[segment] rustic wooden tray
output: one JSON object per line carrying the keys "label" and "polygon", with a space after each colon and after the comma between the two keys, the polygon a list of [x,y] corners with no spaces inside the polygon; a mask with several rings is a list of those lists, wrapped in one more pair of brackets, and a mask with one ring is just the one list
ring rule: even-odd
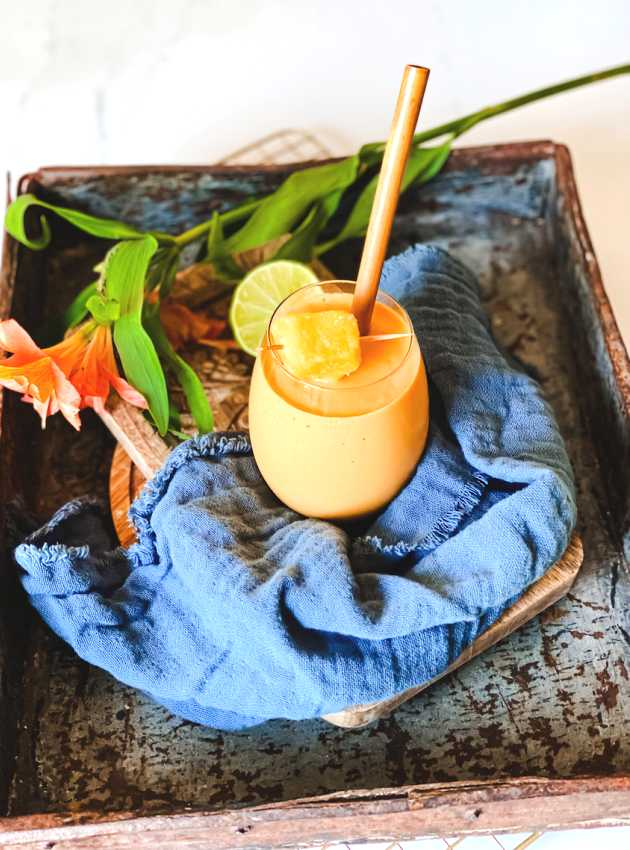
{"label": "rustic wooden tray", "polygon": [[[549,142],[457,151],[438,180],[407,195],[397,216],[392,253],[417,240],[436,240],[470,264],[481,276],[487,306],[500,341],[543,382],[567,440],[578,482],[584,565],[570,594],[536,620],[400,708],[391,718],[362,730],[342,731],[319,721],[276,721],[240,734],[227,735],[182,721],[79,659],[38,620],[25,603],[9,556],[3,561],[0,576],[0,811],[0,846],[47,847],[277,847],[293,843],[404,839],[418,835],[592,824],[630,819],[629,580],[622,542],[628,527],[630,371],[582,219],[567,151]],[[132,224],[163,229],[193,225],[212,209],[275,186],[287,169],[183,167],[44,169],[21,180],[20,188],[102,215],[125,216]],[[113,441],[98,420],[88,416],[79,439],[55,419],[43,438],[32,414],[12,393],[4,399],[0,448],[2,522],[10,499],[20,495],[30,509],[45,516],[70,496],[91,492],[106,500]],[[104,247],[56,222],[57,239],[44,254],[31,253],[6,240],[0,289],[0,315],[11,313],[32,328],[69,300]],[[350,245],[325,259],[339,276],[351,276],[360,247]],[[231,368],[240,369],[242,354],[232,352]]]}

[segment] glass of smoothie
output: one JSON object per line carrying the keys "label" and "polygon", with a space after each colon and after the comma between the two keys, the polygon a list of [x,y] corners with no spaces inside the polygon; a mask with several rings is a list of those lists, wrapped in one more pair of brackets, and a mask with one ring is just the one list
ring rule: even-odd
{"label": "glass of smoothie", "polygon": [[[351,373],[322,380],[309,377],[309,363],[292,362],[280,340],[286,339],[286,317],[303,317],[307,320],[318,312],[344,324],[344,312],[350,320],[355,284],[347,281],[331,281],[301,288],[284,300],[274,313],[255,364],[250,391],[249,422],[253,451],[261,473],[274,493],[291,508],[308,516],[333,519],[352,519],[374,512],[389,502],[414,471],[426,442],[429,418],[427,378],[418,342],[406,311],[387,294],[379,292],[373,310],[369,337],[359,339],[359,365]],[[343,358],[352,354],[344,349],[343,332],[335,337],[337,345],[330,353],[323,349],[327,363],[322,365],[322,346],[314,353],[318,360],[312,371],[318,374],[334,368],[344,370]],[[297,323],[296,332],[308,334],[310,329]]]}
{"label": "glass of smoothie", "polygon": [[287,297],[274,312],[261,345],[252,376],[249,409],[250,433],[255,459],[268,485],[285,504],[304,515],[329,519],[348,520],[368,515],[387,504],[412,474],[425,445],[429,420],[427,379],[419,345],[407,313],[391,297],[379,291],[379,283],[400,190],[429,71],[421,66],[408,65],[405,69],[390,133],[383,156],[356,282],[334,280],[303,287]]}

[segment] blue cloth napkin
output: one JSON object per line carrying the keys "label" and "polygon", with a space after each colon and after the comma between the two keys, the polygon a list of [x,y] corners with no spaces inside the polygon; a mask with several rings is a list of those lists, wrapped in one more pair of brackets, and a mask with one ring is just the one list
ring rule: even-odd
{"label": "blue cloth napkin", "polygon": [[381,285],[409,311],[425,357],[431,384],[431,429],[427,449],[411,480],[383,512],[366,522],[343,526],[299,516],[278,501],[261,479],[245,433],[211,434],[190,440],[176,449],[130,510],[140,541],[128,551],[112,548],[100,508],[87,501],[73,501],[15,551],[23,586],[41,617],[84,658],[190,720],[230,731],[277,717],[306,719],[389,696],[435,677],[563,554],[576,519],[572,471],[553,416],[537,384],[500,353],[491,336],[475,278],[464,266],[436,247],[417,246],[386,262]]}

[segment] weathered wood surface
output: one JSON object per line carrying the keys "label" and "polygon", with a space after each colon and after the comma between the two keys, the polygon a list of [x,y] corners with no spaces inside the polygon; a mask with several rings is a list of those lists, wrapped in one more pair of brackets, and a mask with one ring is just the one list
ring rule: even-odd
{"label": "weathered wood surface", "polygon": [[[14,257],[15,247],[5,233],[2,243],[2,265],[0,271],[0,320],[8,318],[12,299],[15,270]],[[2,612],[4,616],[0,615],[0,683],[10,683],[16,680],[15,656],[9,618]],[[6,504],[11,494],[12,463],[9,459],[12,453],[11,432],[4,427],[0,444],[0,504]],[[0,733],[0,811],[6,810],[11,778],[11,766],[14,752],[11,739]],[[12,584],[9,571],[2,568],[2,543],[7,535],[7,518],[5,512],[0,510],[0,598],[11,598]],[[0,730],[14,729],[17,719],[15,702],[8,693],[0,697]],[[4,422],[5,397],[0,391],[0,420]]]}
{"label": "weathered wood surface", "polygon": [[[599,288],[590,300],[581,296],[599,284],[576,231],[572,198],[556,190],[557,148],[545,144],[456,153],[444,175],[403,199],[397,217],[392,252],[419,240],[435,240],[466,261],[480,275],[486,304],[499,340],[542,382],[565,435],[577,477],[581,536],[586,554],[583,567],[569,596],[513,635],[400,708],[393,717],[366,729],[342,731],[319,721],[275,721],[241,734],[225,734],[186,723],[78,659],[31,614],[13,580],[13,566],[5,559],[0,606],[12,632],[5,686],[8,697],[0,771],[11,791],[3,809],[15,817],[72,810],[74,820],[129,810],[145,815],[194,807],[216,811],[335,792],[530,775],[557,778],[599,774],[593,787],[607,794],[615,774],[630,772],[629,602],[630,582],[621,546],[627,491],[620,459],[627,443],[628,413],[619,381],[629,367],[611,319],[600,325],[597,310],[607,305]],[[131,222],[161,228],[193,224],[212,209],[274,186],[283,171],[208,174],[204,169],[91,170],[42,172],[38,181],[52,197],[104,215],[124,214]],[[53,420],[42,438],[30,410],[9,396],[3,420],[2,457],[6,491],[24,494],[29,506],[44,516],[68,498],[87,492],[107,500],[107,480],[114,442],[89,414],[78,439],[61,420]],[[43,256],[17,251],[15,314],[31,326],[70,297],[102,253],[103,243],[79,241],[68,228],[57,226],[61,239]],[[576,798],[586,821],[622,816],[607,796]],[[341,277],[352,274],[359,251],[352,244],[327,260]],[[545,827],[555,822],[542,799],[529,800],[527,811]],[[392,835],[403,837],[402,819],[387,821]]]}
{"label": "weathered wood surface", "polygon": [[20,847],[24,850],[76,850],[88,847],[98,850],[121,848],[158,848],[162,850],[264,850],[305,845],[327,845],[350,841],[390,842],[429,836],[495,833],[630,824],[630,776],[607,779],[593,778],[554,781],[531,778],[501,781],[461,782],[341,793],[236,811],[209,813],[187,813],[147,818],[127,815],[103,817],[103,813],[48,815],[0,820],[1,847]]}
{"label": "weathered wood surface", "polygon": [[152,426],[148,423],[137,409],[125,402],[119,396],[113,396],[110,400],[106,409],[100,411],[100,418],[133,462],[145,480],[151,477],[157,471],[167,458],[169,452],[168,448]]}

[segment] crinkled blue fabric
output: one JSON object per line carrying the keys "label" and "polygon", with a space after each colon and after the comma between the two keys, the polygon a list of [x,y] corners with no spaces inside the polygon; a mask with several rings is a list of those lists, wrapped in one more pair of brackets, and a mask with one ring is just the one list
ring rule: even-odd
{"label": "crinkled blue fabric", "polygon": [[194,438],[176,448],[130,511],[140,542],[128,550],[112,549],[99,508],[89,501],[73,501],[15,550],[23,587],[42,618],[84,658],[190,720],[231,731],[275,718],[309,718],[387,697],[435,677],[562,555],[577,517],[571,468],[556,422],[539,386],[498,351],[482,307],[477,282],[469,270],[437,248],[419,245],[386,262],[381,285],[409,311],[424,354],[431,383],[431,431],[426,451],[410,481],[386,509],[366,522],[345,526],[299,516],[277,500],[260,477],[245,433],[220,433]]}

